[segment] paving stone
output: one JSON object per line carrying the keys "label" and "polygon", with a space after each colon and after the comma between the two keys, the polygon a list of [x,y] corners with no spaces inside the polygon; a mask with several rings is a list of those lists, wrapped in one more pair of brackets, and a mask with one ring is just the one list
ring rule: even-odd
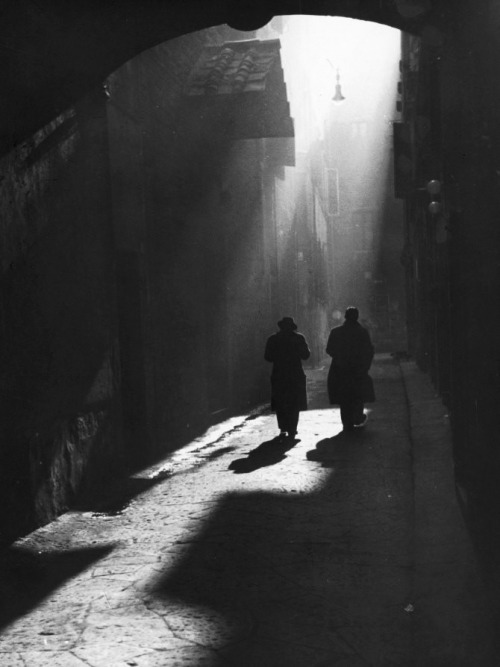
{"label": "paving stone", "polygon": [[[381,667],[417,665],[428,667],[492,667],[486,597],[470,541],[454,496],[449,425],[443,408],[425,376],[411,363],[397,364],[388,357],[378,357],[373,372],[378,399],[371,407],[366,429],[342,435],[338,410],[328,406],[326,395],[326,367],[309,371],[310,411],[301,414],[298,441],[287,447],[272,441],[277,432],[274,415],[267,411],[249,420],[243,415],[218,426],[149,469],[135,473],[134,484],[142,490],[118,514],[75,509],[18,542],[3,558],[6,565],[0,584],[4,599],[0,644],[1,667],[135,667],[207,666],[216,667]],[[113,506],[112,497],[96,499],[95,507]]]}

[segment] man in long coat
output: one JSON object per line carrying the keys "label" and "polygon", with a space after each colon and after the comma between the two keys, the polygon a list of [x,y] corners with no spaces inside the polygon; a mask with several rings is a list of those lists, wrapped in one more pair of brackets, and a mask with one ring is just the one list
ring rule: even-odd
{"label": "man in long coat", "polygon": [[368,331],[358,323],[359,312],[356,307],[348,307],[345,313],[345,322],[331,330],[328,341],[326,351],[332,358],[327,383],[330,403],[339,405],[344,430],[352,430],[357,426],[363,426],[366,420],[366,416],[364,412],[364,403],[373,402],[375,398],[372,380],[368,373],[374,356],[374,349]]}
{"label": "man in long coat", "polygon": [[310,350],[304,336],[296,331],[297,326],[292,317],[284,317],[278,323],[279,331],[268,338],[266,344],[264,357],[266,361],[273,363],[271,378],[271,407],[276,413],[280,436],[294,438],[296,434],[300,411],[307,409],[306,377],[302,367],[302,360],[308,359],[310,355]]}

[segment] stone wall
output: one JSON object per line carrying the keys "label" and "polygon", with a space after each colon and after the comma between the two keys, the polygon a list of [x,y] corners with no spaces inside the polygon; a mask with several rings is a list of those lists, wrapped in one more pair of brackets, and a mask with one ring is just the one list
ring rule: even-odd
{"label": "stone wall", "polygon": [[11,533],[52,518],[65,509],[89,478],[89,461],[93,461],[92,476],[103,474],[102,462],[115,456],[113,465],[118,468],[120,439],[116,391],[116,333],[114,307],[113,257],[106,147],[106,127],[100,97],[89,97],[60,116],[5,158],[0,165],[0,254],[2,265],[2,279],[0,284],[1,324],[1,463],[2,477],[0,490],[5,521],[2,539],[7,539]]}
{"label": "stone wall", "polygon": [[[263,183],[263,145],[261,140],[229,140],[226,136],[224,115],[201,117],[186,104],[182,90],[203,45],[235,38],[234,31],[215,29],[179,38],[141,54],[110,77],[108,110],[116,240],[119,256],[128,257],[127,279],[135,285],[139,299],[133,316],[125,292],[123,317],[134,323],[136,334],[135,348],[143,357],[131,375],[131,409],[135,414],[135,425],[125,426],[132,448],[146,448],[152,456],[160,455],[216,419],[268,398],[268,371],[262,359],[265,340],[274,327],[268,262],[264,248],[264,207],[270,190]],[[124,360],[124,368],[135,355],[132,348]]]}
{"label": "stone wall", "polygon": [[500,286],[499,163],[500,153],[498,114],[500,99],[497,32],[498,18],[494,3],[486,3],[483,12],[470,2],[461,2],[457,7],[450,22],[440,31],[430,31],[422,36],[418,97],[414,120],[418,139],[416,167],[417,185],[422,186],[431,179],[441,180],[441,212],[433,217],[428,211],[429,196],[426,191],[414,194],[408,208],[408,237],[411,254],[407,258],[412,327],[412,350],[421,368],[429,372],[437,389],[449,408],[453,427],[457,480],[474,495],[497,489],[500,470],[496,417],[500,391],[500,316],[498,295]]}

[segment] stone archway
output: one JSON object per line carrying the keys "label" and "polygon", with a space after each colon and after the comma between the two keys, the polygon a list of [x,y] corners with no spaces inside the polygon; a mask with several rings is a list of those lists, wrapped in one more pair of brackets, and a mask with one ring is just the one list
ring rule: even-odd
{"label": "stone archway", "polygon": [[268,22],[272,16],[292,14],[335,15],[383,23],[399,29],[417,32],[430,22],[442,24],[445,18],[440,0],[385,0],[375,3],[370,0],[309,0],[305,3],[294,0],[260,0],[242,3],[237,0],[220,0],[169,2],[162,0],[129,0],[104,5],[86,0],[73,0],[69,3],[58,0],[18,0],[3,7],[0,28],[0,42],[3,48],[3,65],[0,72],[0,86],[4,92],[0,106],[0,153],[7,153],[17,144],[67,108],[126,61],[143,51],[162,42],[186,33],[225,23],[239,30],[254,30]]}

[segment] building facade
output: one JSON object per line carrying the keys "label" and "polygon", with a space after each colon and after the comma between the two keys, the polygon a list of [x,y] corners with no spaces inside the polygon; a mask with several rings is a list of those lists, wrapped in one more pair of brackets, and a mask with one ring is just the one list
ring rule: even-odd
{"label": "building facade", "polygon": [[481,12],[474,12],[469,2],[459,4],[442,25],[419,35],[403,35],[401,73],[403,117],[396,138],[397,165],[396,178],[406,211],[406,242],[404,256],[406,274],[410,348],[422,369],[429,373],[449,409],[454,435],[457,480],[470,496],[495,496],[500,465],[496,433],[496,406],[500,397],[499,348],[500,229],[498,224],[499,192],[497,163],[499,154],[498,107],[499,98],[497,29],[499,18],[495,3],[487,3]]}
{"label": "building facade", "polygon": [[[294,132],[280,60],[280,41],[247,39],[225,27],[194,33],[147,50],[109,76],[103,84],[4,159],[2,167],[3,253],[6,278],[2,288],[4,435],[2,494],[13,519],[3,538],[53,518],[77,501],[85,507],[96,488],[107,487],[112,479],[165,455],[220,419],[269,402],[269,367],[263,359],[264,343],[284,314],[294,314],[311,343],[314,364],[322,359],[326,330],[327,230],[317,190],[309,177],[307,156],[296,166]],[[293,182],[293,192],[280,190],[286,171]]]}

